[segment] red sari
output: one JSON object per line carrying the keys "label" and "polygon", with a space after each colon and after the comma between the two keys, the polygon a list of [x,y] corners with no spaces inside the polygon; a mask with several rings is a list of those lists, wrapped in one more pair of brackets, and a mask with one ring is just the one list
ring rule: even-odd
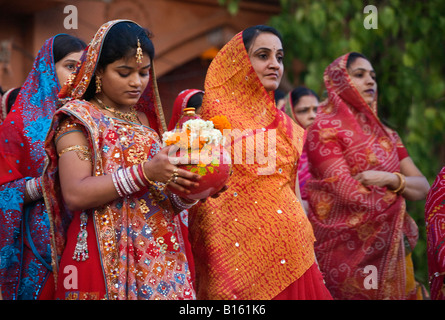
{"label": "red sari", "polygon": [[[205,93],[201,90],[195,89],[188,89],[181,91],[175,100],[172,113],[172,116],[168,126],[169,131],[174,129],[180,119],[183,112],[184,108],[186,108],[188,102],[191,97],[198,93]],[[188,225],[189,215],[188,210],[184,210],[179,214],[180,220],[180,225],[184,240],[185,249],[192,280],[194,283],[194,267],[193,256],[190,242],[188,238],[189,231],[188,230]]]}
{"label": "red sari", "polygon": [[[412,250],[416,243],[418,234],[417,227],[406,211],[405,199],[384,187],[371,186],[365,187],[352,177],[358,173],[367,170],[374,170],[392,172],[400,171],[400,162],[407,153],[396,133],[383,126],[377,116],[375,107],[370,109],[352,83],[346,68],[348,53],[333,62],[325,71],[324,80],[329,95],[327,100],[321,104],[315,121],[308,130],[307,151],[311,169],[312,179],[307,182],[306,189],[308,193],[310,209],[309,216],[316,238],[315,249],[320,268],[325,274],[326,285],[335,299],[407,299],[415,297],[415,290],[413,272],[408,276],[409,260],[405,261],[406,249],[403,241],[406,240]],[[374,287],[364,285],[370,281],[368,275],[372,277]],[[368,268],[375,268],[376,274],[371,274]]]}
{"label": "red sari", "polygon": [[[51,273],[51,259],[50,234],[48,216],[43,199],[25,204],[26,180],[41,177],[45,164],[44,139],[50,125],[52,117],[56,109],[58,91],[60,87],[55,68],[53,53],[53,47],[55,36],[48,39],[37,54],[33,67],[23,85],[11,110],[0,125],[0,283],[3,299],[8,300],[14,300],[18,299],[31,300],[48,297],[41,293]],[[3,100],[6,109],[7,93]]]}
{"label": "red sari", "polygon": [[204,93],[204,91],[196,89],[186,89],[179,93],[176,99],[173,106],[172,115],[167,129],[169,130],[169,131],[174,129],[180,118],[183,113],[184,108],[186,108],[189,100],[193,96],[198,93]]}
{"label": "red sari", "polygon": [[425,216],[427,236],[427,245],[428,261],[431,295],[431,299],[436,300],[445,300],[445,291],[444,287],[445,271],[445,187],[445,167],[443,167],[437,176],[427,196],[425,210]]}
{"label": "red sari", "polygon": [[62,89],[60,96],[69,100],[54,116],[45,144],[45,150],[48,155],[48,164],[43,177],[44,193],[51,225],[52,264],[57,287],[56,298],[63,299],[151,299],[194,299],[194,293],[191,282],[178,216],[174,214],[168,195],[156,186],[150,186],[128,196],[118,198],[101,206],[83,211],[89,216],[86,225],[89,258],[84,261],[74,260],[73,255],[76,249],[77,237],[81,229],[80,212],[70,212],[64,205],[58,174],[58,157],[55,146],[55,141],[58,130],[74,125],[86,135],[92,153],[93,176],[110,175],[121,168],[135,165],[151,159],[160,151],[161,143],[159,136],[165,129],[160,102],[157,93],[156,80],[152,64],[150,70],[150,82],[135,107],[139,111],[145,113],[150,123],[150,127],[106,116],[98,107],[82,98],[94,73],[102,44],[109,30],[117,23],[132,23],[127,20],[115,20],[105,24],[99,29],[82,58],[82,63],[74,73],[75,77]]}

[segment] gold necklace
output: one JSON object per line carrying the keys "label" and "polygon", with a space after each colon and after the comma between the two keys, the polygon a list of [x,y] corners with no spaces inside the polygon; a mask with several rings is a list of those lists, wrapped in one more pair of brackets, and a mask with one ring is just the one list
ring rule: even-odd
{"label": "gold necklace", "polygon": [[112,113],[117,117],[130,122],[141,123],[137,115],[137,112],[134,106],[130,106],[130,111],[126,112],[123,112],[119,110],[117,110],[104,104],[99,98],[95,97],[95,99],[98,103],[100,107],[111,112]]}

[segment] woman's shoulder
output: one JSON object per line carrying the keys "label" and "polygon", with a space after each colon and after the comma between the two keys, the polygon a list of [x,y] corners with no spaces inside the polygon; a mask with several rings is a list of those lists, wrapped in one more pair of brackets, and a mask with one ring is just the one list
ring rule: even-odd
{"label": "woman's shoulder", "polygon": [[95,105],[88,101],[84,100],[71,100],[66,102],[62,107],[58,109],[58,112],[71,114],[77,117],[84,118],[100,118],[104,115]]}

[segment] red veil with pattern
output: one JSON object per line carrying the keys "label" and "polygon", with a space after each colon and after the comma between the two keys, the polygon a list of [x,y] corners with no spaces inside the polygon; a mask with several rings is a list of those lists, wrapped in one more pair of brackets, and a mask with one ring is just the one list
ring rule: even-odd
{"label": "red veil with pattern", "polygon": [[437,176],[431,187],[426,200],[425,211],[425,216],[427,236],[427,243],[428,263],[430,283],[431,297],[434,300],[445,300],[444,282],[445,276],[445,192],[445,167],[443,167]]}
{"label": "red veil with pattern", "polygon": [[[55,297],[65,299],[192,299],[194,296],[180,229],[178,217],[174,215],[172,207],[167,195],[162,190],[151,188],[144,188],[132,195],[116,199],[106,204],[85,211],[88,215],[87,229],[88,233],[88,253],[90,257],[85,261],[76,261],[72,259],[76,244],[76,236],[80,229],[79,212],[73,213],[65,208],[59,184],[57,167],[58,159],[54,143],[56,132],[64,120],[81,127],[89,142],[92,152],[93,176],[109,175],[123,167],[128,167],[151,159],[160,151],[161,143],[159,136],[165,129],[153,65],[150,69],[150,81],[135,107],[149,118],[150,127],[105,116],[101,110],[93,104],[81,99],[93,75],[99,57],[102,44],[109,30],[118,23],[134,23],[127,20],[114,20],[105,24],[99,29],[82,58],[82,63],[74,74],[76,76],[61,90],[61,97],[67,97],[69,101],[56,112],[45,145],[49,160],[43,180],[45,200],[47,204],[51,225],[53,256],[52,262],[58,287]],[[61,279],[66,273],[63,266],[76,266],[78,278],[78,288],[67,288]]]}
{"label": "red veil with pattern", "polygon": [[[384,187],[373,186],[365,187],[352,177],[358,173],[367,170],[375,170],[391,172],[400,171],[400,160],[407,154],[397,134],[383,125],[377,116],[376,103],[370,109],[354,86],[348,74],[346,66],[349,53],[338,58],[325,70],[324,81],[329,95],[327,100],[320,105],[316,120],[308,129],[307,150],[312,178],[307,182],[306,189],[309,195],[310,212],[309,217],[313,226],[316,239],[315,248],[321,271],[325,273],[326,284],[335,299],[407,299],[412,292],[407,292],[407,282],[412,283],[414,279],[408,279],[406,271],[404,238],[405,236],[413,249],[417,240],[417,227],[406,211],[405,199]],[[366,276],[371,275],[369,270],[374,270],[373,287],[365,286]]]}
{"label": "red veil with pattern", "polygon": [[180,119],[183,113],[184,108],[186,108],[187,104],[191,97],[198,93],[204,93],[204,91],[196,89],[188,89],[181,91],[176,98],[173,107],[172,114],[168,127],[168,131],[173,130]]}

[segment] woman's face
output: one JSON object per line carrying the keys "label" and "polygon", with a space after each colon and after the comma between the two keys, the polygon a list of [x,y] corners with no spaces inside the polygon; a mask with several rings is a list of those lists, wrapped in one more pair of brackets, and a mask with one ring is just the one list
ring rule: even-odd
{"label": "woman's face", "polygon": [[117,60],[110,64],[108,64],[103,72],[99,71],[95,73],[100,76],[102,84],[100,96],[104,103],[109,106],[115,108],[121,108],[126,109],[136,104],[147,86],[150,78],[150,69],[151,65],[149,56],[144,52],[142,63],[138,64],[133,56]]}
{"label": "woman's face", "polygon": [[283,65],[283,61],[284,53],[280,39],[274,34],[267,32],[261,32],[256,38],[250,47],[248,54],[253,68],[255,71],[261,82],[267,91],[272,91],[277,89],[280,83],[283,73],[284,68]]}
{"label": "woman's face", "polygon": [[74,72],[77,64],[79,62],[82,55],[83,51],[78,51],[80,52],[74,52],[67,55],[63,58],[57,62],[55,63],[55,67],[56,73],[60,86],[62,87],[72,72]]}
{"label": "woman's face", "polygon": [[311,125],[315,119],[319,102],[318,102],[317,98],[311,95],[307,95],[300,98],[298,102],[293,109],[295,116],[300,124],[301,124],[305,130],[309,125]]}
{"label": "woman's face", "polygon": [[354,85],[365,101],[369,105],[371,105],[375,98],[377,91],[376,74],[372,67],[371,63],[367,60],[363,58],[358,58],[348,67],[348,72],[352,81]]}

